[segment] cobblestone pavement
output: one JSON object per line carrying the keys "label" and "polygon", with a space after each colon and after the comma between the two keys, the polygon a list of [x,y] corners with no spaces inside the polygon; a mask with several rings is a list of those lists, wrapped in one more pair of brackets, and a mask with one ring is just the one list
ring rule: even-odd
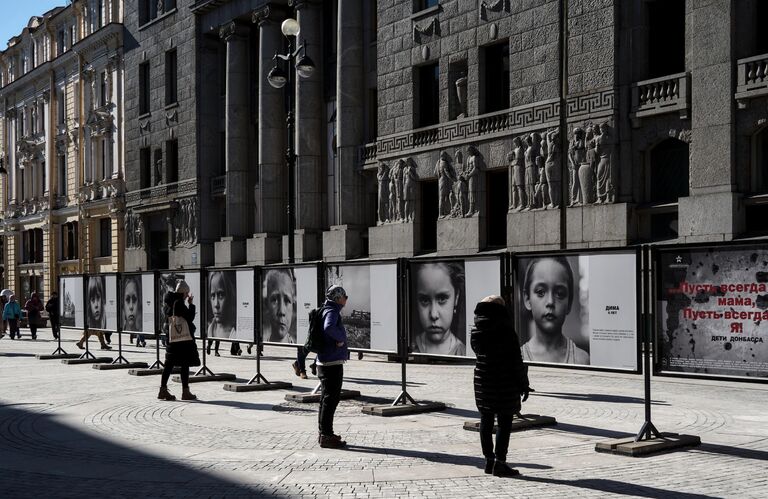
{"label": "cobblestone pavement", "polygon": [[[524,406],[524,412],[557,417],[558,426],[512,434],[509,461],[522,472],[522,479],[498,479],[484,474],[477,433],[462,430],[463,422],[479,418],[474,405],[471,365],[409,365],[410,393],[418,400],[438,400],[450,405],[445,412],[383,419],[361,414],[361,405],[391,402],[399,392],[400,366],[372,354],[345,365],[345,387],[361,390],[362,399],[341,401],[334,428],[351,444],[348,450],[325,450],[317,446],[317,405],[285,402],[286,393],[311,390],[318,381],[296,379],[290,367],[294,350],[267,346],[261,368],[269,380],[294,382],[294,390],[236,393],[223,390],[221,382],[193,384],[199,402],[163,402],[156,399],[159,376],[135,377],[122,370],[98,371],[87,365],[65,365],[56,360],[40,361],[33,356],[56,349],[49,330],[42,330],[37,341],[0,339],[0,496],[5,497],[437,497],[768,497],[768,385],[654,377],[654,424],[662,431],[700,435],[701,447],[639,459],[595,453],[595,442],[636,433],[644,421],[642,376],[532,367],[530,376],[536,392]],[[213,371],[235,373],[243,382],[255,374],[255,356],[232,357],[225,353],[209,360]],[[149,348],[123,347],[128,361],[154,361],[154,342],[148,341]],[[73,345],[78,333],[69,330],[62,345],[71,353],[80,351]],[[172,382],[171,391],[180,396],[180,386]]]}

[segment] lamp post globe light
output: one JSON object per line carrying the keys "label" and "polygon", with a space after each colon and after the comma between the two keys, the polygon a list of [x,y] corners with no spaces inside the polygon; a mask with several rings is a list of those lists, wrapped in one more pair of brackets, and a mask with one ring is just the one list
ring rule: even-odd
{"label": "lamp post globe light", "polygon": [[[288,227],[288,257],[289,263],[294,263],[295,253],[294,231],[296,226],[295,209],[295,173],[296,165],[295,142],[295,104],[294,100],[296,79],[294,72],[301,78],[309,78],[313,73],[316,67],[310,57],[306,55],[307,42],[305,40],[294,49],[294,40],[300,32],[300,27],[297,20],[288,17],[281,25],[281,31],[288,41],[288,50],[286,54],[274,54],[275,66],[268,72],[267,79],[270,85],[275,88],[285,88],[287,110],[286,115],[287,137],[286,160],[288,172],[288,200],[287,205]],[[283,70],[281,61],[285,61],[288,67],[288,71]]]}

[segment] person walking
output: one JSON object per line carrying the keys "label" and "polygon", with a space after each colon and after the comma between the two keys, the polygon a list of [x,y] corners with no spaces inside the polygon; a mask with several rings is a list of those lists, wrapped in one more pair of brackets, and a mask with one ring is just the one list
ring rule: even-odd
{"label": "person walking", "polygon": [[[5,336],[7,330],[8,322],[4,318],[0,318],[0,339]],[[1,317],[4,310],[5,306],[8,302],[8,298],[5,294],[0,294],[0,317]]]}
{"label": "person walking", "polygon": [[[513,323],[502,296],[492,295],[480,300],[475,309],[474,326],[471,331],[470,344],[476,355],[476,365],[474,371],[474,387],[476,404],[481,416],[480,431],[481,449],[486,460],[485,473],[501,477],[511,477],[519,475],[518,471],[508,466],[506,460],[513,416],[521,411],[521,400],[526,401],[530,392],[527,368],[523,362],[518,339],[513,327]],[[498,420],[495,450],[493,443],[494,418]]]}
{"label": "person walking", "polygon": [[51,324],[52,332],[54,339],[58,339],[60,334],[60,302],[59,297],[56,291],[52,291],[50,299],[45,303],[45,309],[48,314]]}
{"label": "person walking", "polygon": [[43,305],[36,292],[32,292],[30,299],[25,302],[24,308],[27,312],[27,321],[33,341],[37,339],[37,330],[41,315],[41,310],[43,309]]}
{"label": "person walking", "polygon": [[323,332],[325,340],[325,346],[317,355],[317,374],[322,386],[322,393],[319,410],[319,443],[321,448],[342,448],[346,446],[346,442],[339,436],[333,433],[333,425],[334,415],[340,399],[343,380],[343,365],[349,358],[349,353],[347,345],[347,334],[343,324],[340,312],[347,302],[348,297],[343,287],[336,285],[331,285],[326,292],[326,300],[321,311],[323,322]]}
{"label": "person walking", "polygon": [[178,366],[181,368],[180,375],[182,386],[182,400],[194,400],[198,398],[189,391],[189,367],[200,365],[200,361],[196,343],[194,339],[195,326],[194,321],[196,310],[189,286],[185,281],[179,280],[176,286],[175,292],[167,292],[163,303],[166,308],[166,317],[174,316],[186,320],[192,339],[184,341],[169,341],[166,347],[165,364],[161,377],[161,383],[157,399],[171,401],[176,400],[175,396],[168,391],[167,384],[174,367]]}
{"label": "person walking", "polygon": [[[306,372],[306,359],[310,352],[304,345],[299,345],[297,349],[297,360],[292,363],[292,367],[296,375],[302,379],[308,379]],[[317,359],[316,357],[310,366],[313,375],[317,375]]]}
{"label": "person walking", "polygon": [[3,313],[3,320],[7,321],[10,332],[10,338],[15,340],[15,337],[21,338],[19,327],[19,321],[21,317],[21,309],[19,304],[16,300],[15,295],[10,295],[8,303],[4,306]]}

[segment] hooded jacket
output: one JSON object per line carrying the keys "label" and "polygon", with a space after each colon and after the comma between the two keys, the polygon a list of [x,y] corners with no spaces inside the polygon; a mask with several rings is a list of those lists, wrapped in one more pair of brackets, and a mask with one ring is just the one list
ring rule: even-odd
{"label": "hooded jacket", "polygon": [[475,309],[475,323],[471,333],[471,346],[477,358],[474,374],[474,382],[476,405],[481,412],[512,415],[519,412],[521,407],[520,397],[522,393],[529,390],[529,383],[527,369],[523,362],[517,335],[513,327],[512,320],[505,306],[497,303],[479,302]]}
{"label": "hooded jacket", "polygon": [[[347,334],[343,324],[340,312],[342,307],[334,301],[326,300],[322,309],[323,325],[323,330],[326,341],[325,347],[317,356],[318,361],[321,365],[326,363],[340,361],[345,361],[349,359],[349,355],[347,343]],[[339,342],[344,344],[341,346],[336,346]]]}

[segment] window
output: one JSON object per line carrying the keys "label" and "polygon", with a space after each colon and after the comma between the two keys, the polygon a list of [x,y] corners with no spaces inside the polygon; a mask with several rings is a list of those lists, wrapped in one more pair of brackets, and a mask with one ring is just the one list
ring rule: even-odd
{"label": "window", "polygon": [[98,0],[96,10],[97,8],[96,15],[97,27],[99,28],[103,27],[104,23],[104,18],[103,18],[105,13],[104,4],[104,0]]}
{"label": "window", "polygon": [[417,99],[416,128],[439,124],[439,67],[437,63],[416,67],[416,80],[417,90],[416,95]]}
{"label": "window", "polygon": [[150,112],[150,73],[149,62],[144,62],[139,65],[139,113],[141,116]]}
{"label": "window", "polygon": [[140,151],[140,188],[143,189],[151,187],[152,172],[151,163],[151,153],[150,148],[141,148]]}
{"label": "window", "polygon": [[139,0],[139,26],[143,25],[155,19],[159,16],[176,8],[177,0]]}
{"label": "window", "polygon": [[173,183],[178,182],[178,140],[170,140],[166,142],[166,183]]}
{"label": "window", "polygon": [[650,171],[648,199],[650,207],[646,209],[647,217],[647,229],[651,240],[664,240],[678,237],[678,198],[689,196],[689,147],[687,143],[679,140],[670,138],[663,141],[654,147],[650,153]]}
{"label": "window", "polygon": [[66,121],[66,101],[64,89],[57,89],[56,94],[57,121],[57,125],[64,125]]}
{"label": "window", "polygon": [[377,88],[368,89],[367,112],[367,116],[366,143],[371,143],[375,141],[378,135],[378,97]]}
{"label": "window", "polygon": [[99,220],[99,251],[98,256],[103,257],[112,256],[112,242],[111,219],[107,218],[103,218]]}
{"label": "window", "polygon": [[61,260],[74,260],[78,258],[78,222],[69,222],[61,225],[61,254],[60,256]]}
{"label": "window", "polygon": [[757,9],[754,21],[755,31],[754,29],[755,36],[754,37],[756,45],[755,55],[758,55],[768,53],[768,38],[762,32],[762,28],[767,24],[765,24],[768,19],[768,2],[762,1],[756,3],[756,9]]}
{"label": "window", "polygon": [[67,192],[67,163],[65,154],[60,154],[56,156],[57,160],[58,184],[58,192],[59,196],[66,196]]}
{"label": "window", "polygon": [[43,263],[43,233],[42,229],[31,229],[22,232],[22,264],[39,263]]}
{"label": "window", "polygon": [[650,79],[678,73],[685,71],[685,0],[655,0],[648,3],[648,78]]}
{"label": "window", "polygon": [[99,94],[99,107],[104,107],[107,105],[108,97],[108,76],[106,71],[101,71],[99,78],[100,87]]}
{"label": "window", "polygon": [[428,8],[436,6],[439,4],[439,0],[416,0],[415,3],[415,10],[416,12],[427,9]]}
{"label": "window", "polygon": [[57,56],[61,55],[67,50],[66,43],[66,39],[67,33],[66,29],[60,29],[57,34]]}
{"label": "window", "polygon": [[167,51],[165,55],[165,105],[175,104],[177,101],[177,52],[175,48],[174,50]]}
{"label": "window", "polygon": [[509,108],[510,89],[509,84],[510,80],[509,47],[509,43],[502,43],[483,48],[484,56],[484,79],[483,83],[484,97],[484,112],[489,113],[504,110]]}

